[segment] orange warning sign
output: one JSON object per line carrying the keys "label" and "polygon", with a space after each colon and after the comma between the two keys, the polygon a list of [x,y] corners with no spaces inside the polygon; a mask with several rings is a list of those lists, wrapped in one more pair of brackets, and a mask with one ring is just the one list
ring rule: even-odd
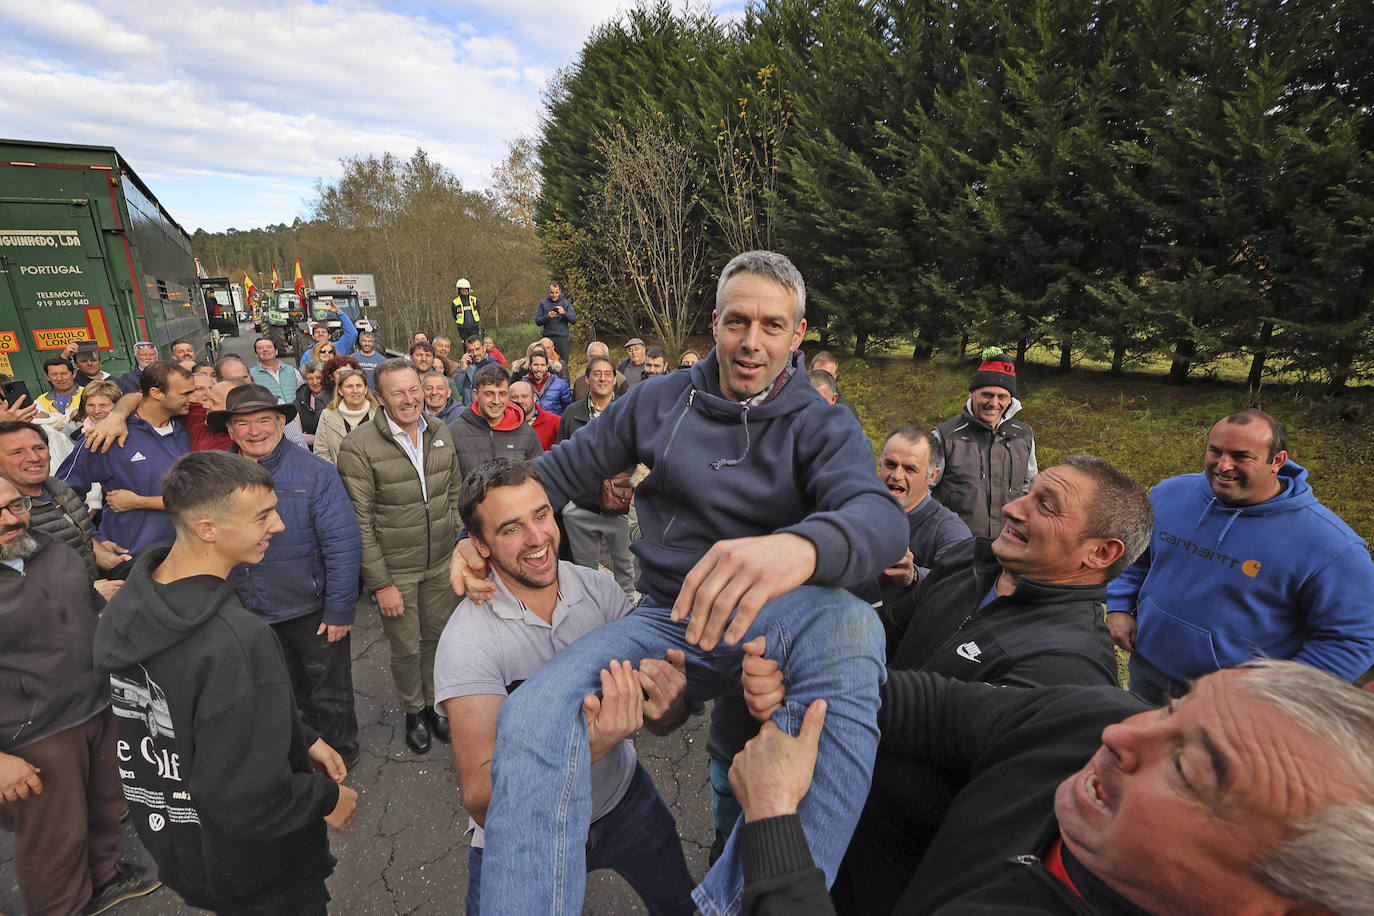
{"label": "orange warning sign", "polygon": [[16,353],[20,351],[18,334],[13,331],[0,331],[0,353]]}
{"label": "orange warning sign", "polygon": [[89,339],[94,340],[97,344],[98,349],[112,349],[112,344],[103,309],[99,307],[85,307],[84,311],[87,319],[87,326],[90,333]]}
{"label": "orange warning sign", "polygon": [[70,343],[87,339],[90,332],[86,327],[71,328],[37,329],[33,330],[36,348],[40,350],[62,350]]}

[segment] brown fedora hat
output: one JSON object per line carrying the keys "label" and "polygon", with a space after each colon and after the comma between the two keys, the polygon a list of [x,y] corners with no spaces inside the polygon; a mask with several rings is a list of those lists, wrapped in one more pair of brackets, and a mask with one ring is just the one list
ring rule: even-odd
{"label": "brown fedora hat", "polygon": [[214,432],[225,433],[229,417],[271,410],[281,413],[288,423],[295,418],[297,411],[293,404],[280,404],[268,389],[260,385],[249,384],[232,389],[226,396],[226,409],[213,411],[207,414],[207,424]]}

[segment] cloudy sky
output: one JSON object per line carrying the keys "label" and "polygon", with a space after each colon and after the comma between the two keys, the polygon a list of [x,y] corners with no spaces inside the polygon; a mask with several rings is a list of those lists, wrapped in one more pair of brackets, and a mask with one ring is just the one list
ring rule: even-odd
{"label": "cloudy sky", "polygon": [[[428,0],[388,3],[359,0],[236,0],[231,5],[198,0],[0,0],[0,137],[116,146],[182,226],[215,231],[284,222],[306,214],[316,178],[335,178],[340,156],[390,151],[406,158],[419,145],[471,186],[484,186],[511,138],[537,130],[540,90],[557,69],[572,63],[589,32],[626,5],[624,0]],[[740,7],[742,2],[717,3],[718,10]]]}

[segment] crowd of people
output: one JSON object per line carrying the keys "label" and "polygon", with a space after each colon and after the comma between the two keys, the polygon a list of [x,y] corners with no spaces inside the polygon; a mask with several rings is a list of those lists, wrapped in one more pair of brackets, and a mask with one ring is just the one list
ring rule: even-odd
{"label": "crowd of people", "polygon": [[[744,252],[720,270],[709,353],[670,354],[631,337],[617,362],[605,342],[591,341],[580,373],[568,365],[575,310],[555,281],[534,313],[544,335],[510,363],[482,332],[480,306],[466,278],[456,283],[454,338],[415,333],[400,357],[381,352],[373,334],[318,328],[296,367],[261,337],[252,358],[200,363],[184,340],[167,355],[140,341],[135,372],[110,379],[95,349],[74,346],[46,368],[52,391],[0,416],[0,823],[14,835],[16,877],[29,913],[97,913],[166,883],[189,905],[227,914],[325,913],[332,868],[327,832],[369,815],[346,780],[360,753],[349,638],[360,606],[380,614],[406,747],[417,756],[447,744],[469,819],[467,913],[579,911],[589,869],[616,869],[654,913],[1033,913],[1368,912],[1374,896],[1374,696],[1351,685],[1374,664],[1374,568],[1366,543],[1318,500],[1279,420],[1255,408],[1233,411],[1211,426],[1201,470],[1143,487],[1104,458],[1078,454],[1040,470],[1013,360],[995,347],[981,354],[960,416],[895,428],[874,455],[831,353],[804,354],[806,291],[796,267],[775,252]],[[712,699],[706,755],[680,764],[709,772],[715,841],[705,876],[692,878],[668,807],[634,754],[633,734],[676,730]],[[155,876],[117,857],[125,812],[158,868]],[[1115,648],[1130,653],[1128,690],[1119,685]]]}

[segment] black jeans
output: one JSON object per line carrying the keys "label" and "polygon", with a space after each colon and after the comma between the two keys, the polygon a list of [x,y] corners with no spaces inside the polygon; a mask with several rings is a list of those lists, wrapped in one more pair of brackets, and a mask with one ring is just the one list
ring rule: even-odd
{"label": "black jeans", "polygon": [[322,611],[315,611],[297,618],[271,624],[284,653],[298,707],[306,724],[318,731],[329,745],[346,759],[358,752],[358,733],[351,670],[351,634],[334,643],[328,643],[326,634],[316,635],[322,620]]}
{"label": "black jeans", "polygon": [[553,342],[554,348],[565,367],[565,380],[567,380],[566,375],[566,369],[569,357],[570,349],[570,340],[569,336],[556,336],[548,334],[549,339]]}

